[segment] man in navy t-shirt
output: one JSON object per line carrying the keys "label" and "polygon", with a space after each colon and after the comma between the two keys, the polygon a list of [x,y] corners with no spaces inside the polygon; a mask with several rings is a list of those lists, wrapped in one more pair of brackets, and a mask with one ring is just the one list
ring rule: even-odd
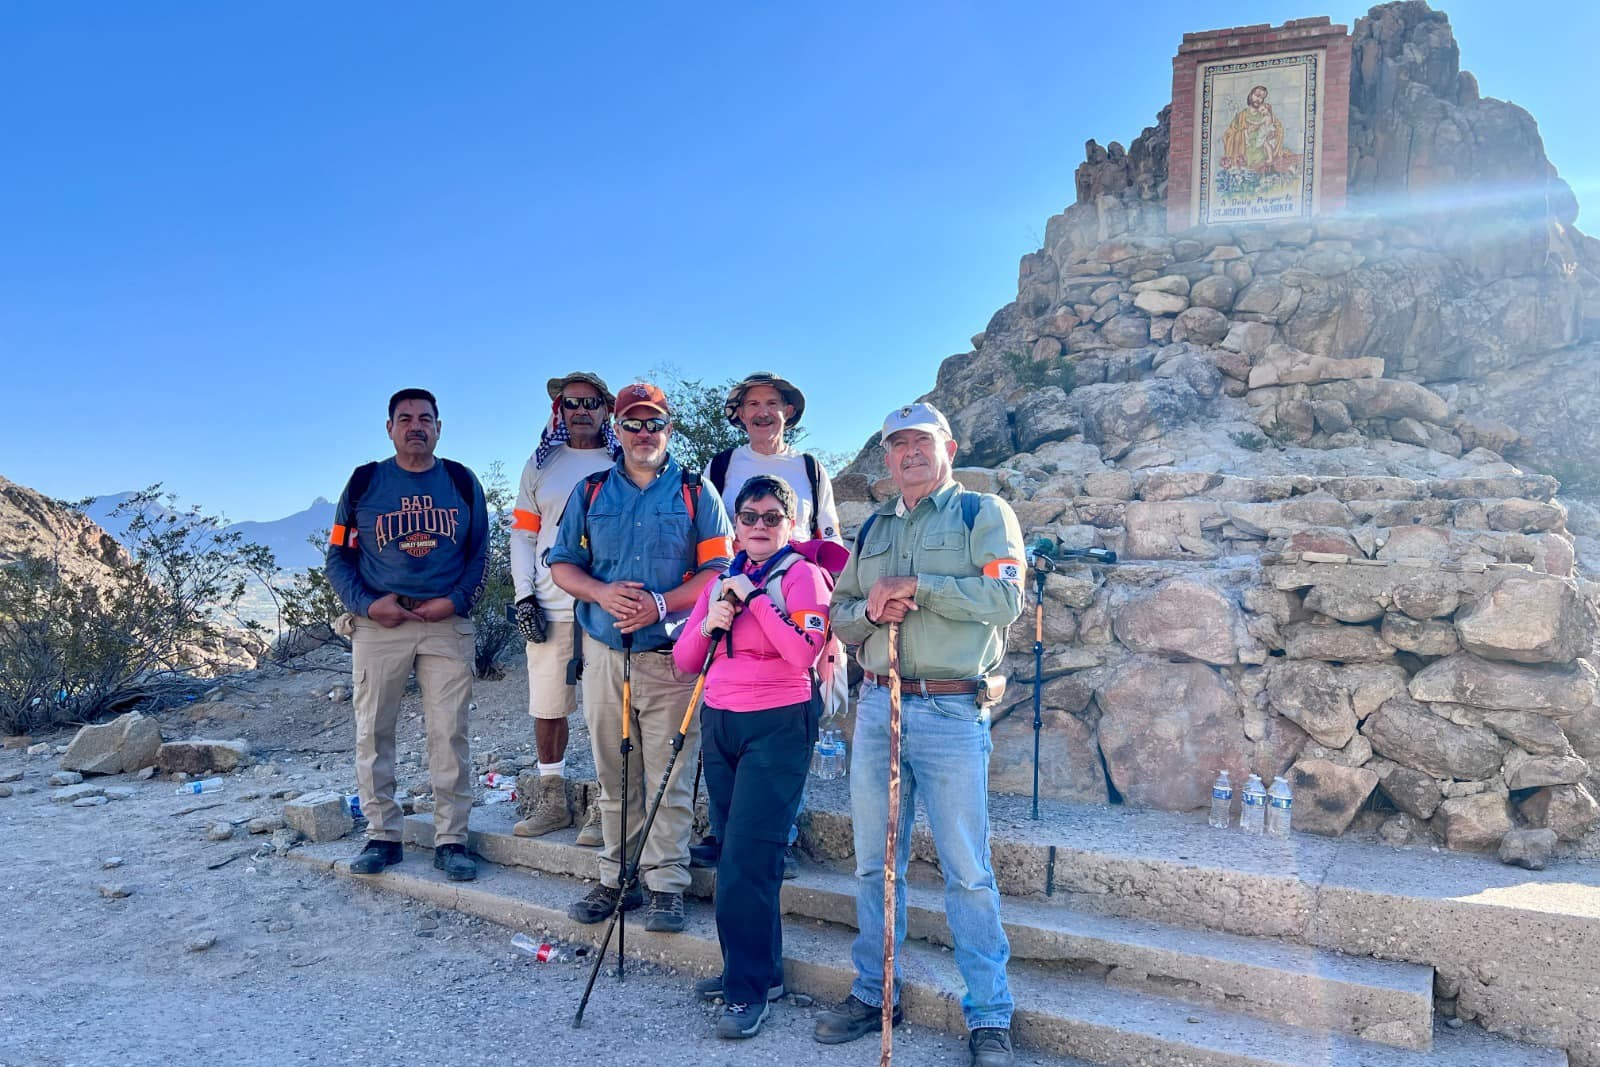
{"label": "man in navy t-shirt", "polygon": [[466,851],[471,775],[467,730],[475,645],[471,609],[482,588],[486,562],[488,517],[482,485],[466,466],[433,455],[441,428],[435,396],[423,389],[403,389],[391,396],[386,430],[396,450],[392,458],[358,467],[339,498],[326,559],[326,576],[353,619],[353,698],[357,735],[357,782],[363,811],[369,821],[369,842],[349,866],[354,873],[373,874],[401,860],[402,813],[395,801],[396,726],[401,699],[413,669],[422,693],[431,781],[435,800],[434,865],[455,881],[476,878],[476,865]]}

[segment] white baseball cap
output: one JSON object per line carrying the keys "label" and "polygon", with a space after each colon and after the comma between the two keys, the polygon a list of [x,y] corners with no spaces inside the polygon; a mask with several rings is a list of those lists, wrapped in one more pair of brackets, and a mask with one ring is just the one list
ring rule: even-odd
{"label": "white baseball cap", "polygon": [[898,431],[911,429],[942,433],[946,438],[954,438],[947,418],[931,403],[919,402],[895,409],[885,418],[879,440],[886,442],[889,436]]}

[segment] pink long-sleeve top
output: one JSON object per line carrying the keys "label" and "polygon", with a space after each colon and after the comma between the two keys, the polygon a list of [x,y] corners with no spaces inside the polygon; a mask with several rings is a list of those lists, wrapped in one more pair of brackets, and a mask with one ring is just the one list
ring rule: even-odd
{"label": "pink long-sleeve top", "polygon": [[[781,614],[769,596],[752,596],[735,618],[732,627],[733,657],[727,656],[726,639],[719,636],[718,649],[707,676],[705,702],[727,711],[758,711],[809,701],[812,690],[810,671],[823,652],[830,594],[821,570],[805,558],[794,563],[780,577],[787,614]],[[701,633],[711,596],[721,583],[711,582],[702,591],[676,643],[673,654],[678,669],[695,674],[703,664],[712,640]]]}

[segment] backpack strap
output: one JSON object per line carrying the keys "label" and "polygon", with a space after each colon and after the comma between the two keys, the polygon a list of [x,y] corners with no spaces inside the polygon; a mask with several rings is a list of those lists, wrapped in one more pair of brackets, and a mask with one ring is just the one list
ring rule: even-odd
{"label": "backpack strap", "polygon": [[347,484],[344,495],[348,509],[348,526],[335,523],[330,530],[330,540],[333,545],[342,549],[353,550],[357,547],[357,525],[355,519],[357,508],[361,498],[370,487],[378,466],[378,462],[374,461],[356,467]]}
{"label": "backpack strap", "polygon": [[[441,457],[441,461],[456,490],[466,505],[467,517],[469,521],[472,513],[475,495],[474,475],[463,463]],[[464,528],[470,523],[463,523]]]}
{"label": "backpack strap", "polygon": [[681,491],[686,511],[691,519],[691,524],[696,519],[703,482],[700,473],[681,467],[682,486]]}
{"label": "backpack strap", "polygon": [[728,488],[726,481],[733,450],[729,449],[719,452],[713,456],[707,467],[706,473],[709,480],[714,485],[725,495]]}
{"label": "backpack strap", "polygon": [[820,503],[820,465],[816,455],[806,451],[802,456],[811,491],[812,507],[812,537],[821,538],[821,530],[819,521]]}

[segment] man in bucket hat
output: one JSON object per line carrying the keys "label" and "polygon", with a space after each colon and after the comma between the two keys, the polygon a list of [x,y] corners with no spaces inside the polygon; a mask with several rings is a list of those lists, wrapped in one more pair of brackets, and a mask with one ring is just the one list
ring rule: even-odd
{"label": "man in bucket hat", "polygon": [[[728,421],[743,431],[748,439],[745,445],[717,453],[707,466],[707,479],[732,515],[737,496],[748,479],[761,475],[779,477],[796,493],[798,510],[794,524],[793,540],[802,541],[814,538],[840,541],[839,522],[829,474],[817,456],[796,451],[788,442],[788,432],[798,425],[807,405],[804,395],[792,382],[770,371],[755,371],[731,387],[724,404]],[[691,853],[694,866],[715,867],[720,850],[719,840],[720,828],[714,825]],[[798,863],[795,848],[799,828],[792,826],[784,858],[784,878],[798,877]]]}
{"label": "man in bucket hat", "polygon": [[[951,474],[957,446],[944,415],[928,403],[915,403],[889,413],[881,432],[888,472],[900,494],[867,517],[831,599],[831,618],[839,636],[859,646],[864,673],[853,736],[851,790],[856,863],[858,936],[851,951],[856,974],[849,997],[817,1018],[814,1037],[825,1044],[850,1041],[880,1029],[883,998],[884,869],[887,862],[896,864],[895,935],[905,938],[905,868],[917,794],[922,795],[945,884],[945,905],[957,965],[965,985],[961,1001],[973,1067],[1011,1067],[1010,1028],[1013,1004],[1006,973],[1009,953],[988,841],[989,708],[999,700],[998,679],[990,678],[1003,661],[1006,631],[1022,608],[1023,543],[1017,518],[1001,497],[964,491]],[[900,856],[885,857],[889,771],[889,633],[898,622],[902,713]],[[895,1002],[893,1023],[902,1017]]]}
{"label": "man in bucket hat", "polygon": [[[522,472],[510,539],[510,562],[515,587],[517,624],[528,645],[529,713],[534,719],[540,785],[527,817],[512,828],[517,836],[536,837],[570,826],[574,821],[565,778],[568,718],[577,708],[576,678],[568,678],[568,664],[575,658],[573,597],[553,582],[547,557],[555,542],[560,518],[574,487],[590,474],[611,466],[621,451],[610,422],[614,398],[606,383],[594,373],[575,371],[546,382],[552,406],[537,447]],[[582,840],[599,845],[598,806],[590,806],[592,826],[585,824]]]}

